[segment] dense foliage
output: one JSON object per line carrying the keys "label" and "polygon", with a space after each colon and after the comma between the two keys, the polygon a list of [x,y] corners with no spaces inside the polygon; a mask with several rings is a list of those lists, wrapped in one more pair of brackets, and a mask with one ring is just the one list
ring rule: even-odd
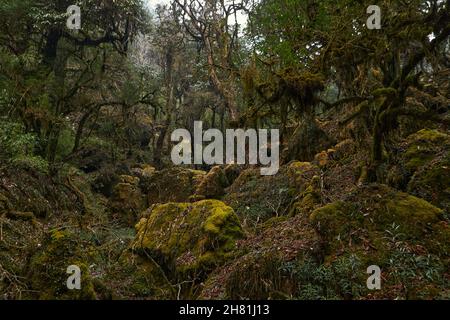
{"label": "dense foliage", "polygon": [[[367,28],[369,0],[175,0],[156,6],[144,0],[1,0],[0,11],[0,299],[47,299],[174,298],[297,299],[449,298],[450,136],[450,0],[377,1],[382,20],[381,30]],[[281,171],[274,177],[262,177],[254,166],[172,166],[170,133],[179,127],[194,132],[194,121],[203,121],[205,128],[281,129]],[[73,293],[63,286],[69,264],[78,264],[83,271],[83,290]],[[384,271],[383,290],[371,291],[366,288],[367,266],[377,264]],[[69,5],[81,7],[81,30],[70,30],[66,26]]]}

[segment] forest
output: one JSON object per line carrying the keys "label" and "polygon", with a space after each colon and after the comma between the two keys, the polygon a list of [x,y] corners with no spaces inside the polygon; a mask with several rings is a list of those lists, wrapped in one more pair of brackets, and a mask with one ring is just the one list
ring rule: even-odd
{"label": "forest", "polygon": [[[449,300],[450,296],[450,0],[0,0],[0,300]],[[174,162],[173,152],[194,152],[204,147],[217,161]],[[224,153],[236,149],[223,139],[233,130],[244,135],[236,138],[239,162]],[[175,133],[199,138],[187,147]],[[274,174],[261,174],[271,160],[279,167]],[[207,147],[214,139],[228,145],[221,150]],[[266,154],[252,157],[252,141]]]}

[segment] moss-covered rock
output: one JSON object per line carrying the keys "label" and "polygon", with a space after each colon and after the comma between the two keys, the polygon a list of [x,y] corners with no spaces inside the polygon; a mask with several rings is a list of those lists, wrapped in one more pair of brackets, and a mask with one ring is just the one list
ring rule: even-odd
{"label": "moss-covered rock", "polygon": [[225,170],[219,166],[214,166],[210,171],[202,180],[197,187],[195,192],[195,196],[199,196],[208,199],[218,199],[225,194],[225,188],[229,186],[229,182],[226,175]]}
{"label": "moss-covered rock", "polygon": [[272,218],[261,225],[257,232],[238,242],[238,247],[235,258],[227,264],[216,269],[206,281],[200,296],[203,299],[288,299],[295,296],[298,282],[288,266],[293,261],[301,262],[307,257],[316,256],[320,249],[320,238],[310,222],[307,215],[298,215],[293,217],[287,216]]}
{"label": "moss-covered rock", "polygon": [[174,167],[172,168],[164,169],[160,171],[155,171],[152,175],[145,177],[141,177],[141,181],[140,185],[144,193],[147,193],[147,201],[149,206],[153,204],[172,202],[188,202],[190,197],[195,194],[197,188],[206,174],[204,171],[188,169],[180,167]]}
{"label": "moss-covered rock", "polygon": [[[427,285],[441,287],[440,293],[448,284],[448,274],[449,252],[449,242],[444,240],[448,237],[449,228],[443,217],[443,211],[424,200],[389,188],[383,185],[370,185],[362,187],[342,201],[338,201],[317,209],[312,213],[310,218],[321,236],[324,244],[324,257],[325,263],[332,263],[343,257],[352,257],[358,261],[359,265],[357,272],[359,278],[354,281],[363,281],[365,277],[365,268],[371,265],[378,265],[383,271],[384,279],[383,292],[378,294],[392,297],[393,292],[389,293],[392,288],[397,288],[395,294],[399,297],[420,297],[420,287]],[[400,293],[398,286],[400,282],[403,286]],[[369,293],[363,290],[359,294],[364,295]],[[429,264],[421,264],[426,260]],[[432,295],[427,298],[437,297]]]}
{"label": "moss-covered rock", "polygon": [[308,188],[313,177],[321,173],[318,167],[308,162],[304,162],[294,161],[280,168],[278,174],[271,176],[261,176],[258,169],[250,169],[244,170],[227,191],[227,193],[223,199],[225,203],[231,206],[242,219],[247,226],[252,226],[256,223],[262,222],[273,217],[285,215],[289,213],[293,205],[306,190]]}
{"label": "moss-covered rock", "polygon": [[[40,250],[34,254],[30,261],[28,277],[27,278],[30,284],[31,291],[30,296],[34,298],[46,300],[64,299],[73,300],[89,300],[96,299],[96,295],[90,273],[89,266],[83,256],[82,250],[87,248],[81,248],[75,238],[69,232],[60,230],[53,230],[48,235]],[[67,286],[67,279],[71,275],[66,273],[68,266],[77,265],[81,270],[81,289],[68,290]]]}
{"label": "moss-covered rock", "polygon": [[439,155],[427,164],[417,170],[408,184],[407,188],[408,192],[417,196],[425,199],[446,211],[447,215],[450,215],[450,151],[444,155]]}
{"label": "moss-covered rock", "polygon": [[394,187],[408,192],[419,197],[423,198],[439,208],[444,209],[449,215],[450,202],[449,198],[450,192],[449,166],[450,164],[450,135],[442,131],[431,129],[423,129],[405,138],[407,139],[399,146],[399,151],[398,155],[394,155],[389,164],[382,166],[379,175],[381,181]]}
{"label": "moss-covered rock", "polygon": [[427,129],[423,129],[407,138],[408,146],[405,155],[406,161],[406,167],[410,172],[414,172],[421,167],[425,165],[430,161],[442,150],[443,146],[450,146],[450,136],[437,130]]}
{"label": "moss-covered rock", "polygon": [[[239,243],[239,256],[229,263],[216,269],[206,281],[200,297],[204,299],[385,299],[445,299],[449,293],[449,243],[450,229],[440,209],[423,200],[382,185],[371,185],[361,187],[343,199],[315,209],[311,215],[299,214],[293,217],[272,218],[262,225],[258,233]],[[381,290],[370,291],[365,284],[368,278],[367,269],[370,265],[379,265],[382,273]]]}
{"label": "moss-covered rock", "polygon": [[132,245],[132,249],[144,256],[148,255],[160,264],[164,270],[171,274],[184,274],[195,275],[200,277],[217,266],[225,262],[233,252],[236,240],[243,236],[239,221],[232,208],[217,200],[205,200],[194,203],[171,203],[155,206],[149,209],[144,218],[136,225],[137,235]]}
{"label": "moss-covered rock", "polygon": [[[324,239],[334,248],[343,244],[342,239],[351,236],[357,237],[357,233],[366,231],[376,236],[378,232],[384,232],[394,225],[396,230],[405,240],[414,241],[423,241],[426,236],[430,236],[433,226],[443,219],[442,211],[424,200],[407,194],[395,191],[383,185],[372,185],[368,187],[362,187],[346,200],[332,203],[315,210],[311,215],[311,219]],[[437,249],[430,246],[430,250]]]}

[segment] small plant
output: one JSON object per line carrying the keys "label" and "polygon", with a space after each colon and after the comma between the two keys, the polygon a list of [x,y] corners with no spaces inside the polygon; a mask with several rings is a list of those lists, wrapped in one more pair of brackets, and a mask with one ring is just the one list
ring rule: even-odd
{"label": "small plant", "polygon": [[360,296],[364,288],[363,287],[364,282],[357,276],[360,272],[361,268],[361,263],[358,257],[354,255],[341,257],[330,265],[320,264],[309,258],[302,261],[295,261],[284,264],[282,270],[287,273],[291,274],[292,278],[297,284],[297,291],[294,298],[304,300],[327,299],[345,299]]}
{"label": "small plant", "polygon": [[36,145],[37,141],[36,137],[32,134],[24,132],[23,126],[18,123],[14,122],[4,121],[0,121],[0,146],[2,153],[8,157],[12,158],[20,156],[28,155],[32,154]]}
{"label": "small plant", "polygon": [[16,122],[2,121],[0,119],[0,145],[1,155],[7,162],[15,167],[26,169],[30,169],[44,173],[48,173],[49,167],[48,162],[41,157],[34,154],[34,152],[38,144],[38,139],[34,134],[26,133],[22,125]]}
{"label": "small plant", "polygon": [[49,165],[47,161],[41,157],[39,156],[19,156],[12,159],[11,162],[14,166],[20,168],[25,169],[29,169],[40,172],[41,173],[48,173],[49,171]]}

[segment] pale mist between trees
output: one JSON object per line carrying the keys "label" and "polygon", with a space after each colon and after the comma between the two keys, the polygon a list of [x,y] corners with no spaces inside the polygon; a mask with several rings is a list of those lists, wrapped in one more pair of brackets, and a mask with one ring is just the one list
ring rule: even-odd
{"label": "pale mist between trees", "polygon": [[[218,129],[210,129],[203,131],[203,121],[198,121],[194,123],[194,132],[193,137],[187,129],[178,129],[173,132],[171,136],[171,141],[179,143],[172,148],[171,157],[172,162],[176,165],[190,165],[194,164],[199,165],[205,164],[210,165],[235,164],[241,165],[245,164],[267,166],[260,169],[261,175],[275,175],[279,169],[279,153],[280,137],[278,129],[270,129],[270,143],[267,129],[249,129],[244,131],[243,129],[227,129],[225,135]],[[208,145],[204,146],[205,141]]]}

